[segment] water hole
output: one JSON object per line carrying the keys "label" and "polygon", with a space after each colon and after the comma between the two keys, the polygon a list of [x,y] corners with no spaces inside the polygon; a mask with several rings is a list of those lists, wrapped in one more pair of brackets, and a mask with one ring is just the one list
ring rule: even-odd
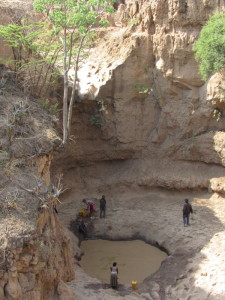
{"label": "water hole", "polygon": [[117,262],[119,270],[119,284],[130,284],[134,280],[141,282],[147,277],[159,269],[161,263],[167,256],[167,254],[159,249],[144,242],[139,240],[129,241],[119,241],[97,240],[89,240],[81,242],[81,250],[85,253],[80,262],[80,264],[83,270],[90,276],[98,279],[104,283],[109,283],[110,272],[109,270],[112,263]]}

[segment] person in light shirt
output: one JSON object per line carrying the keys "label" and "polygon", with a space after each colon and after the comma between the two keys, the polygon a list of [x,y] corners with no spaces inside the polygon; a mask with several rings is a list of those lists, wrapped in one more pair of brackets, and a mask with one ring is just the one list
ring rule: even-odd
{"label": "person in light shirt", "polygon": [[115,261],[110,268],[111,275],[110,278],[110,283],[112,288],[117,289],[118,285],[118,269],[117,264]]}

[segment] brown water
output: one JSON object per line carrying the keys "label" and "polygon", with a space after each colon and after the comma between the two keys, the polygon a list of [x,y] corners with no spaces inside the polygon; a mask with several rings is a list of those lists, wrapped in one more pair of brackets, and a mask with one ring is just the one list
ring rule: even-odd
{"label": "brown water", "polygon": [[130,241],[117,241],[95,240],[82,241],[81,250],[85,253],[80,263],[85,272],[91,276],[105,282],[109,283],[110,272],[109,269],[114,260],[117,264],[119,269],[119,283],[124,284],[130,284],[134,280],[140,282],[153,273],[159,268],[161,263],[167,256],[167,254],[155,247],[151,246],[140,240]]}

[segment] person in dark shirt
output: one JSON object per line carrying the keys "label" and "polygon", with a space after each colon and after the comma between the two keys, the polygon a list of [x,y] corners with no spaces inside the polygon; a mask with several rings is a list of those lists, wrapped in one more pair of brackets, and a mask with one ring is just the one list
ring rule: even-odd
{"label": "person in dark shirt", "polygon": [[189,219],[190,213],[193,213],[193,210],[188,198],[186,198],[185,201],[185,203],[183,207],[183,220],[184,226],[188,226],[190,225],[189,223]]}
{"label": "person in dark shirt", "polygon": [[84,239],[88,238],[87,237],[87,228],[84,222],[85,221],[81,221],[81,223],[79,225],[78,230],[80,234],[82,234]]}
{"label": "person in dark shirt", "polygon": [[99,199],[100,203],[100,218],[105,218],[106,204],[106,200],[104,194],[100,200]]}

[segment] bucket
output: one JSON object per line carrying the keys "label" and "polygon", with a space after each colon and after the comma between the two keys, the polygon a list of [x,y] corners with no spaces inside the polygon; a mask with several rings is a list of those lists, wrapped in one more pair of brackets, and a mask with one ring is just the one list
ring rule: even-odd
{"label": "bucket", "polygon": [[132,290],[137,290],[138,289],[138,285],[137,281],[132,281]]}
{"label": "bucket", "polygon": [[80,216],[85,217],[87,216],[87,211],[83,209],[84,210],[80,210],[79,213]]}

